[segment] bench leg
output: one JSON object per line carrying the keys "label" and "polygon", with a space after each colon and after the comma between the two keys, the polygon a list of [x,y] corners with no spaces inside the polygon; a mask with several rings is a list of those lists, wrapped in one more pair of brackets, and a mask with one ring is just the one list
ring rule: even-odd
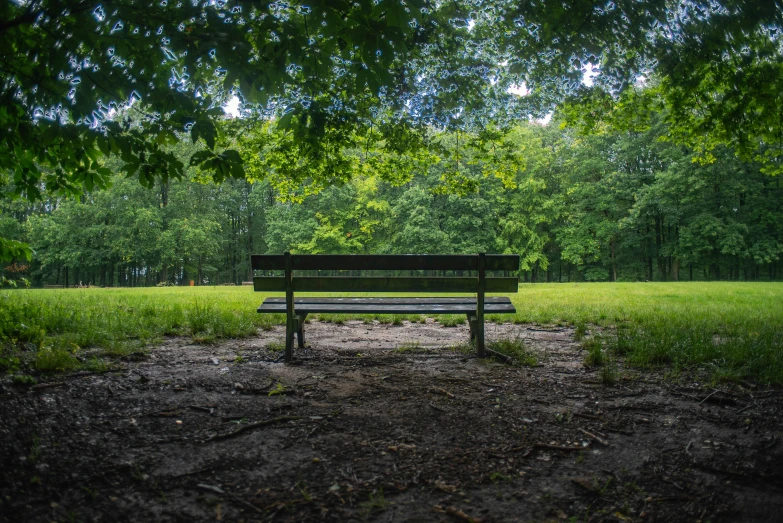
{"label": "bench leg", "polygon": [[476,337],[475,328],[476,317],[475,314],[468,313],[467,315],[467,319],[470,332],[470,342],[472,343],[474,342]]}
{"label": "bench leg", "polygon": [[285,345],[284,362],[290,362],[293,357],[293,349],[294,337],[296,329],[296,325],[297,319],[292,315],[288,315],[286,323],[286,338]]}
{"label": "bench leg", "polygon": [[298,348],[303,349],[305,345],[304,344],[304,325],[307,314],[301,314],[297,316],[297,334]]}

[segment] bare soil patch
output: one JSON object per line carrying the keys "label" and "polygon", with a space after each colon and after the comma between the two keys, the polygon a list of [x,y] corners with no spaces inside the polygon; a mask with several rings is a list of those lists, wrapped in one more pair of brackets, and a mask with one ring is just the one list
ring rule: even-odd
{"label": "bare soil patch", "polygon": [[721,521],[780,521],[783,511],[783,399],[779,390],[759,390],[749,385],[710,385],[680,374],[678,381],[619,367],[620,379],[614,387],[601,384],[599,369],[587,369],[572,329],[522,325],[487,325],[487,339],[520,338],[539,356],[540,366],[527,368],[483,361],[454,348],[468,340],[467,326],[445,328],[434,322],[397,326],[354,322],[338,325],[313,322],[306,326],[307,350],[296,352],[297,362],[287,365],[278,360],[282,353],[266,348],[284,337],[280,327],[254,338],[206,346],[171,338],[139,361],[127,361],[122,370],[97,375],[82,373],[53,377],[33,388],[18,388],[5,381],[0,392],[0,521],[318,521]]}

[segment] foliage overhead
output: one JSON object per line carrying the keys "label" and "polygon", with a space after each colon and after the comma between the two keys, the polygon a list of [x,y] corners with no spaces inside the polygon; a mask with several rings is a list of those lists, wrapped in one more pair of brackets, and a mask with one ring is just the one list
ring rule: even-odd
{"label": "foliage overhead", "polygon": [[[14,0],[0,4],[0,125],[5,128],[0,168],[13,172],[12,192],[36,199],[41,185],[68,193],[105,185],[109,173],[99,165],[100,155],[120,155],[128,172],[145,184],[182,176],[184,166],[165,147],[187,135],[208,147],[190,159],[221,178],[243,176],[242,160],[232,151],[215,151],[218,132],[214,122],[223,115],[222,106],[231,95],[239,96],[244,114],[277,118],[277,126],[294,134],[296,143],[315,159],[333,129],[378,128],[392,140],[399,125],[415,129],[423,126],[480,127],[549,112],[565,96],[581,97],[588,89],[580,82],[587,65],[600,67],[595,89],[616,97],[643,75],[661,74],[681,116],[700,111],[687,128],[722,141],[735,132],[750,139],[762,128],[752,117],[779,113],[779,96],[762,87],[770,77],[779,88],[781,10],[779,3],[744,0],[685,1],[625,0],[597,3],[589,0],[527,1],[492,0],[439,2],[418,0],[280,2],[147,0]],[[724,110],[704,109],[705,97],[733,99]],[[528,96],[513,96],[507,90],[524,85]],[[133,119],[122,118],[128,108],[140,115]],[[747,76],[745,67],[767,73]]]}

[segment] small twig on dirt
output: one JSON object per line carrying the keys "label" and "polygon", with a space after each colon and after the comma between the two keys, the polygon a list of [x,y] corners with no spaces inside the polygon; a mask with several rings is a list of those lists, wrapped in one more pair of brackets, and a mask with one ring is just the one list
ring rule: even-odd
{"label": "small twig on dirt", "polygon": [[246,501],[245,501],[230,493],[225,491],[219,487],[211,485],[205,484],[198,484],[197,487],[203,490],[209,491],[219,495],[224,496],[236,503],[240,505],[256,512],[260,514],[265,514],[265,512],[258,507]]}
{"label": "small twig on dirt", "polygon": [[700,414],[701,413],[695,412],[694,413],[698,418],[714,423],[726,423],[727,421],[721,418],[716,418]]}
{"label": "small twig on dirt", "polygon": [[685,449],[686,454],[693,460],[694,459],[692,453],[691,455],[690,449],[693,444],[693,443],[692,439],[687,445]]}
{"label": "small twig on dirt", "polygon": [[657,498],[649,497],[644,501],[651,502],[677,501],[691,501],[697,499],[689,496],[666,496],[664,497],[659,497]]}
{"label": "small twig on dirt", "polygon": [[238,392],[248,394],[260,394],[264,393],[270,389],[275,382],[276,381],[270,379],[268,383],[260,387],[246,387],[240,383],[235,384],[235,388]]}
{"label": "small twig on dirt", "polygon": [[208,442],[230,438],[238,435],[241,433],[258,428],[282,422],[301,419],[301,416],[282,416],[275,418],[256,422],[241,426],[235,430],[227,433],[217,434],[204,441]]}
{"label": "small twig on dirt", "polygon": [[450,398],[455,398],[454,394],[451,393],[442,388],[432,388],[428,390],[430,391],[430,392],[447,396]]}
{"label": "small twig on dirt", "polygon": [[317,425],[306,435],[305,439],[307,440],[311,436],[318,430],[320,429],[321,425],[319,425],[321,424]]}
{"label": "small twig on dirt", "polygon": [[597,420],[599,421],[603,419],[599,416],[594,415],[590,414],[576,413],[572,413],[573,416],[586,419],[593,420]]}
{"label": "small twig on dirt", "polygon": [[759,452],[763,451],[775,445],[777,441],[777,436],[775,435],[773,435],[773,441],[768,445],[759,449]]}
{"label": "small twig on dirt", "polygon": [[504,364],[512,364],[514,360],[510,357],[485,347],[485,352],[494,358],[501,360]]}
{"label": "small twig on dirt", "polygon": [[614,472],[608,469],[601,469],[601,471],[615,479],[616,481],[620,482],[621,480],[619,476]]}
{"label": "small twig on dirt", "polygon": [[757,402],[754,401],[753,403],[742,408],[737,411],[737,414],[741,413],[754,407],[758,407],[759,406]]}
{"label": "small twig on dirt", "polygon": [[549,444],[541,443],[536,443],[521,457],[527,457],[531,454],[537,449],[555,450],[559,451],[572,452],[587,450],[590,446],[565,446]]}
{"label": "small twig on dirt", "polygon": [[604,427],[604,430],[608,432],[612,432],[630,436],[635,434],[634,433],[634,432],[622,429],[608,427]]}
{"label": "small twig on dirt", "polygon": [[205,490],[222,495],[226,494],[224,490],[216,486],[205,484],[198,484],[197,487],[203,490]]}
{"label": "small twig on dirt", "polygon": [[714,391],[700,401],[699,404],[702,404],[714,395],[720,391],[717,389],[714,390]]}
{"label": "small twig on dirt", "polygon": [[596,435],[592,433],[580,428],[580,432],[591,438],[596,442],[603,446],[608,447],[609,443],[603,439]]}
{"label": "small twig on dirt", "polygon": [[592,483],[593,482],[586,478],[571,478],[571,482],[577,485],[594,494],[600,494],[601,488]]}
{"label": "small twig on dirt", "polygon": [[622,405],[612,405],[606,408],[610,410],[656,410],[664,407],[661,405],[655,404],[651,404],[633,405],[626,404]]}
{"label": "small twig on dirt", "polygon": [[195,410],[209,413],[211,414],[216,406],[207,406],[193,405],[189,405],[189,408]]}
{"label": "small twig on dirt", "polygon": [[474,518],[468,515],[463,511],[450,506],[446,508],[446,513],[457,518],[470,523],[480,523],[481,521],[480,519]]}
{"label": "small twig on dirt", "polygon": [[432,408],[441,412],[447,412],[446,409],[444,409],[440,407],[435,405],[434,403],[430,402],[429,405]]}
{"label": "small twig on dirt", "polygon": [[54,382],[50,383],[43,383],[32,386],[32,390],[37,391],[42,390],[59,387],[67,386],[68,385],[64,382]]}

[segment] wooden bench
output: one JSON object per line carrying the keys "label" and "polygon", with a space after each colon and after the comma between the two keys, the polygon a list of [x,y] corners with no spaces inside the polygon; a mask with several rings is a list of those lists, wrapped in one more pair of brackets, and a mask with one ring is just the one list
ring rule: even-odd
{"label": "wooden bench", "polygon": [[[258,309],[258,313],[282,313],[286,315],[285,361],[292,360],[294,333],[300,348],[304,348],[304,320],[310,313],[391,314],[467,314],[471,340],[475,340],[478,357],[485,357],[484,326],[484,315],[517,312],[508,297],[485,297],[485,293],[515,293],[518,289],[518,279],[507,272],[519,270],[519,255],[301,255],[286,253],[282,255],[252,255],[251,262],[254,273],[254,290],[262,292],[286,292],[286,298],[266,298]],[[475,293],[475,297],[379,298],[294,298],[294,292],[395,293]],[[367,276],[361,275],[361,271],[385,271],[393,275]],[[506,276],[488,276],[486,271],[504,271]]]}

